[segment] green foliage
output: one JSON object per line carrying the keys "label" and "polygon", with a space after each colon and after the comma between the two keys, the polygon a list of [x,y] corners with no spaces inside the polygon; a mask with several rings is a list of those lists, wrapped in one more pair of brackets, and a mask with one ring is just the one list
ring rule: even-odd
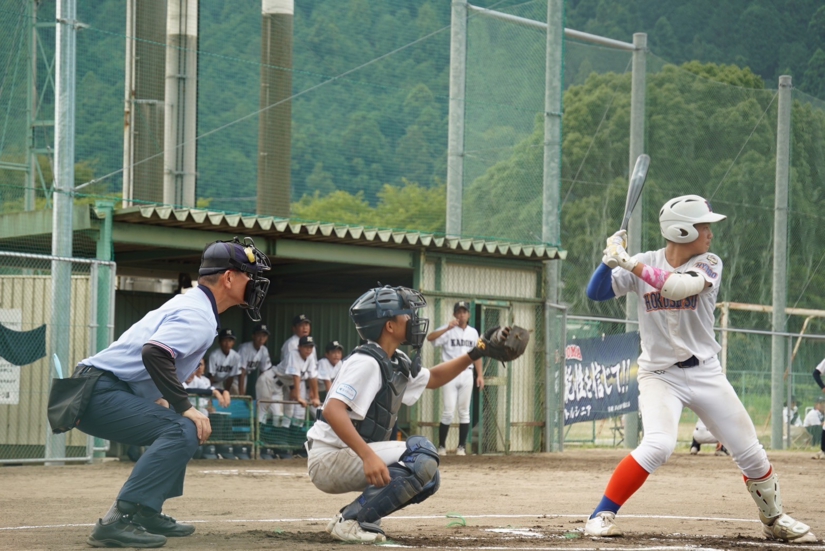
{"label": "green foliage", "polygon": [[421,186],[416,183],[403,180],[400,186],[385,185],[378,193],[378,203],[373,207],[365,200],[363,192],[353,194],[339,189],[325,196],[317,192],[311,196],[307,195],[292,205],[291,210],[294,217],[303,220],[330,222],[360,226],[400,229],[438,233],[443,233],[445,228],[445,215],[446,187],[442,184],[429,188]]}

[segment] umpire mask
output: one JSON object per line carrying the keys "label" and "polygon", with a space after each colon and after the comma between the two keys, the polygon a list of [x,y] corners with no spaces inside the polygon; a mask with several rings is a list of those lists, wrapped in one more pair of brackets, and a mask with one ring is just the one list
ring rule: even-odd
{"label": "umpire mask", "polygon": [[250,278],[246,286],[244,294],[244,303],[238,306],[246,310],[251,320],[256,322],[261,320],[260,310],[269,288],[270,280],[263,276],[263,271],[268,271],[271,267],[269,259],[265,254],[255,247],[254,242],[251,237],[244,237],[242,242],[236,237],[231,241],[218,241],[208,245],[204,251],[199,272],[201,276],[220,273],[229,269],[233,269],[247,274]]}

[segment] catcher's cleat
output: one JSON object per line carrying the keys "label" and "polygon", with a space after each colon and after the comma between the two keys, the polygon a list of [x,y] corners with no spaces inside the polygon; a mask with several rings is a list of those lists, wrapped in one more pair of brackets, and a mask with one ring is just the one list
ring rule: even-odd
{"label": "catcher's cleat", "polygon": [[87,540],[88,545],[95,547],[144,548],[154,548],[163,546],[167,541],[166,536],[149,533],[142,527],[132,522],[130,516],[125,515],[110,523],[104,525],[101,519],[96,524],[91,534]]}
{"label": "catcher's cleat", "polygon": [[783,514],[772,520],[769,524],[764,522],[763,517],[763,533],[767,539],[772,540],[784,541],[790,543],[812,543],[817,541],[816,537],[810,530],[809,526],[792,518],[788,514]]}
{"label": "catcher's cleat", "polygon": [[377,543],[386,541],[386,537],[383,533],[364,530],[356,520],[345,520],[340,512],[327,526],[327,531],[336,539],[347,542]]}
{"label": "catcher's cleat", "polygon": [[598,513],[587,521],[584,530],[585,535],[600,537],[616,537],[624,535],[623,531],[615,524],[615,513],[608,511],[603,511]]}
{"label": "catcher's cleat", "polygon": [[188,536],[195,532],[195,526],[188,524],[178,523],[175,519],[167,515],[142,508],[139,512],[132,517],[132,521],[136,524],[144,528],[148,533],[162,535],[168,537],[183,537]]}

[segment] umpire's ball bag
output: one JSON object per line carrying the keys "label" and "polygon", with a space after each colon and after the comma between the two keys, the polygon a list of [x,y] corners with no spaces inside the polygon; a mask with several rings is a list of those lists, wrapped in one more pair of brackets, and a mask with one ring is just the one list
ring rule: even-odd
{"label": "umpire's ball bag", "polygon": [[104,371],[84,366],[78,366],[71,378],[61,379],[53,379],[48,402],[48,420],[54,434],[64,433],[76,427],[90,400],[95,384]]}

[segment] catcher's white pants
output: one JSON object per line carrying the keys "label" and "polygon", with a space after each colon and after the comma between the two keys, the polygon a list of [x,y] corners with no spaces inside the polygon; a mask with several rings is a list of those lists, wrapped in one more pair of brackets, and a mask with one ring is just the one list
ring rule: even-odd
{"label": "catcher's white pants", "polygon": [[459,423],[465,424],[470,422],[470,406],[474,381],[474,369],[469,367],[451,381],[441,387],[442,393],[442,410],[441,423],[449,426],[452,422],[455,410],[458,409],[459,419]]}
{"label": "catcher's white pants", "polygon": [[[317,488],[325,493],[338,494],[356,491],[361,492],[369,486],[364,471],[363,462],[354,451],[349,448],[336,448],[314,442],[308,453],[307,465],[310,479]],[[397,462],[407,449],[406,442],[400,441],[388,441],[368,444],[387,466]]]}
{"label": "catcher's white pants", "polygon": [[[274,423],[282,427],[290,427],[290,421],[289,417],[286,413],[284,404],[280,403],[261,403],[262,400],[283,401],[289,399],[289,390],[287,386],[282,384],[278,385],[278,379],[273,369],[270,369],[265,372],[260,374],[256,382],[256,396],[258,400],[258,420],[262,423],[266,421],[267,416],[271,416]],[[291,405],[285,406],[291,408]]]}
{"label": "catcher's white pants", "polygon": [[753,422],[722,371],[718,360],[714,358],[694,368],[679,368],[674,366],[664,370],[639,372],[638,379],[640,393],[639,402],[644,428],[644,437],[641,443],[631,454],[646,471],[652,473],[667,460],[675,449],[679,421],[683,407],[688,407],[700,417],[710,432],[718,437],[725,445],[743,474],[749,478],[762,478],[769,472],[770,464],[764,449],[758,440]]}

